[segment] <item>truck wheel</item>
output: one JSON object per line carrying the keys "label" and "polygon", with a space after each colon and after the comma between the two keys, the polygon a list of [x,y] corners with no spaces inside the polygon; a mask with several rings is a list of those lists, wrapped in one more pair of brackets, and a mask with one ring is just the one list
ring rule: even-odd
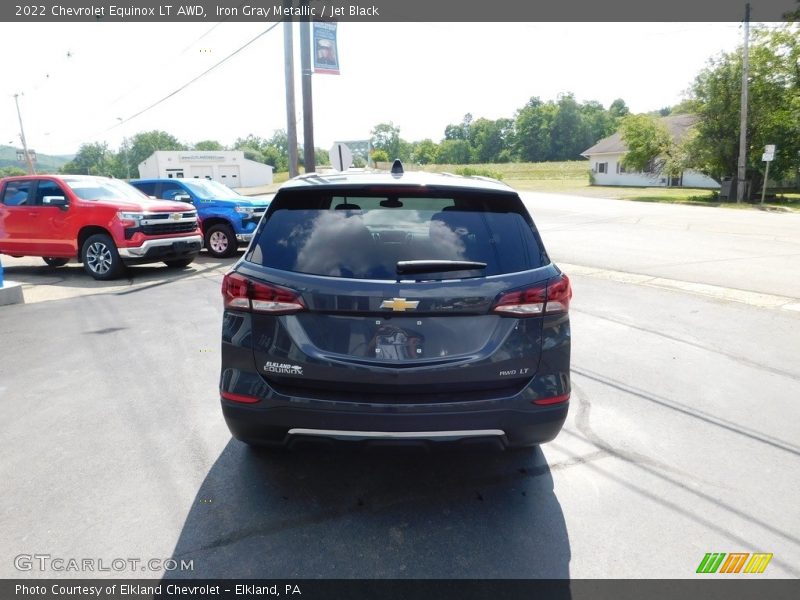
{"label": "truck wheel", "polygon": [[164,261],[167,266],[171,268],[185,268],[194,261],[194,257],[189,258],[179,259]]}
{"label": "truck wheel", "polygon": [[87,273],[97,280],[110,280],[119,276],[123,272],[124,267],[112,238],[105,234],[96,234],[89,237],[83,244],[81,254],[84,267]]}
{"label": "truck wheel", "polygon": [[44,262],[51,267],[58,267],[66,265],[70,260],[66,258],[43,257]]}
{"label": "truck wheel", "polygon": [[236,253],[238,246],[235,234],[233,230],[229,225],[223,224],[218,224],[209,228],[205,234],[205,245],[209,253],[216,258],[226,258],[232,256]]}

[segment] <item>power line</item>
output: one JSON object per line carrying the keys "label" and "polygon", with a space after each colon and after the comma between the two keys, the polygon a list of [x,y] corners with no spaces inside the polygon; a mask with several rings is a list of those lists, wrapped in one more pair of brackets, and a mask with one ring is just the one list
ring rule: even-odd
{"label": "power line", "polygon": [[[179,52],[176,56],[178,58],[182,56],[196,44],[229,19],[229,17],[227,17],[221,21],[216,23]],[[128,96],[132,93],[137,91],[148,85],[149,77],[141,80],[122,94],[113,100],[108,105],[108,107],[112,107]]]}
{"label": "power line", "polygon": [[279,25],[283,20],[276,22],[265,30],[212,66],[164,97],[129,117],[122,119],[117,123],[103,131],[109,131],[118,127],[132,120],[150,110],[179,93],[227,61]]}

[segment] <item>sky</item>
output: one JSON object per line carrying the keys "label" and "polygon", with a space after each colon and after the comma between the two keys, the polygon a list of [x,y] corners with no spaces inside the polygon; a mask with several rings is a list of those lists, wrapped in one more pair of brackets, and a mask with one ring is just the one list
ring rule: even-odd
{"label": "sky", "polygon": [[[579,102],[597,100],[607,107],[615,98],[623,98],[633,112],[651,111],[680,102],[695,76],[713,56],[736,49],[743,38],[739,23],[353,23],[339,23],[338,40],[341,75],[315,74],[313,78],[314,137],[316,147],[328,148],[337,140],[367,139],[375,124],[393,122],[404,140],[442,139],[446,125],[461,122],[466,113],[490,119],[511,117],[534,95],[546,101],[571,91]],[[82,143],[105,142],[116,151],[125,137],[156,129],[169,132],[185,144],[213,138],[226,146],[249,134],[268,138],[278,129],[286,129],[283,38],[282,24],[264,34],[214,70],[139,116],[132,116],[164,98],[265,31],[273,23],[0,23],[0,56],[4,56],[0,80],[0,144],[19,146],[19,125],[13,95],[18,96],[28,147],[43,154],[73,154]],[[299,33],[295,23],[295,65],[298,138],[302,144]]]}

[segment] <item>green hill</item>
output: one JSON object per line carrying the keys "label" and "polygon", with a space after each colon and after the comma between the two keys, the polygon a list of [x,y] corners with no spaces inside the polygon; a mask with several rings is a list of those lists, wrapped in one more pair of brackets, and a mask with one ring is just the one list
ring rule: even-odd
{"label": "green hill", "polygon": [[[73,158],[73,156],[63,156],[42,154],[37,152],[37,161],[35,167],[38,172],[56,172],[62,166]],[[24,169],[26,168],[25,163],[17,160],[17,148],[5,145],[0,145],[0,168],[15,166]]]}

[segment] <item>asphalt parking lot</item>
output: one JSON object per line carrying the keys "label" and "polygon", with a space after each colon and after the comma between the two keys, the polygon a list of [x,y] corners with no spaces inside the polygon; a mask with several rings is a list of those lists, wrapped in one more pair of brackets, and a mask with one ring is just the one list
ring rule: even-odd
{"label": "asphalt parking lot", "polygon": [[[551,255],[573,278],[573,394],[568,422],[557,440],[536,449],[508,453],[361,451],[324,448],[281,454],[257,453],[232,440],[221,418],[217,393],[221,316],[220,281],[232,262],[203,256],[187,269],[136,266],[127,280],[95,283],[75,264],[53,270],[37,259],[2,258],[7,279],[23,282],[26,304],[0,307],[0,436],[4,441],[0,478],[6,485],[0,500],[0,577],[81,577],[83,573],[17,569],[15,556],[41,553],[63,558],[189,559],[193,569],[168,573],[174,577],[330,578],[690,578],[707,552],[773,553],[763,578],[800,577],[800,424],[797,401],[800,397],[800,216],[527,194],[527,199]],[[135,568],[104,574],[116,577],[161,577],[165,571]]]}

